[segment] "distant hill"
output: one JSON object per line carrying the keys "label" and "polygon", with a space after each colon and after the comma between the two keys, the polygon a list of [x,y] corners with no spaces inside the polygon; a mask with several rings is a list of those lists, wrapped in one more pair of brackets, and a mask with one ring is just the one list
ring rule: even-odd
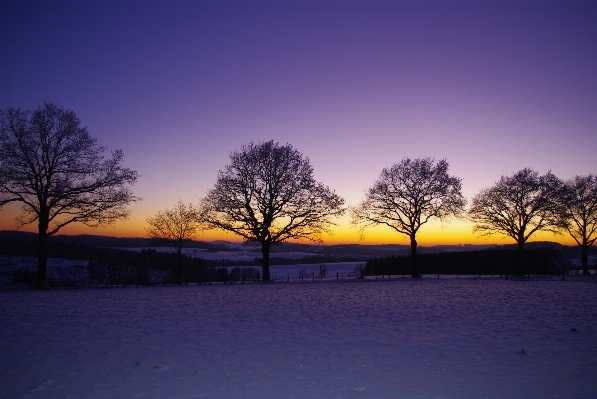
{"label": "distant hill", "polygon": [[[49,237],[49,244],[57,243],[96,247],[125,248],[145,248],[157,246],[157,243],[148,238],[124,238],[107,236],[89,235],[55,235]],[[0,233],[0,241],[10,241],[30,243],[37,243],[37,233],[2,230]],[[222,251],[229,250],[228,246],[224,244],[204,242],[200,241],[192,241],[185,244],[186,248],[199,248],[214,251]]]}
{"label": "distant hill", "polygon": [[[276,252],[300,252],[332,258],[347,257],[352,257],[356,259],[366,259],[374,257],[397,256],[410,255],[410,245],[392,244],[369,245],[357,244],[321,245],[302,243],[285,243],[280,245],[274,245],[271,249],[271,256],[276,258]],[[148,238],[124,238],[94,235],[58,235],[49,237],[50,250],[55,249],[69,247],[134,248],[144,248],[162,246]],[[0,252],[7,254],[14,252],[14,247],[29,247],[27,252],[36,251],[37,233],[2,230],[0,234]],[[497,245],[491,244],[483,245],[454,245],[418,246],[418,254],[428,254],[448,252],[477,251],[490,248],[503,249],[515,248],[516,244]],[[197,248],[212,252],[219,252],[238,251],[239,247],[254,247],[257,251],[259,243],[235,243],[223,241],[206,242],[202,241],[192,241],[185,244],[185,248]],[[576,256],[577,247],[567,247],[555,242],[533,242],[525,244],[525,248],[535,248],[554,247]]]}

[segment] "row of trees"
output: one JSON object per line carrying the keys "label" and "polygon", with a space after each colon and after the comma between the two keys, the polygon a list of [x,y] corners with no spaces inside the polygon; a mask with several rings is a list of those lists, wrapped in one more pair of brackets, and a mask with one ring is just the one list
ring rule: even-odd
{"label": "row of trees", "polygon": [[535,232],[546,231],[558,234],[565,231],[581,246],[583,272],[588,273],[587,249],[597,240],[597,180],[594,175],[581,176],[565,181],[559,180],[551,171],[542,176],[528,167],[510,176],[503,176],[494,186],[483,189],[473,197],[470,208],[466,211],[466,201],[461,193],[461,179],[448,175],[448,163],[444,159],[436,163],[429,158],[411,160],[407,159],[382,171],[380,177],[366,193],[366,197],[358,206],[351,209],[352,223],[363,231],[367,227],[385,225],[410,238],[411,248],[412,277],[418,276],[416,235],[421,227],[432,219],[445,220],[452,217],[466,218],[473,223],[473,232],[482,236],[505,235],[514,239],[518,247],[518,268],[522,267],[524,245]]}
{"label": "row of trees", "polygon": [[[315,180],[309,159],[291,146],[268,141],[244,146],[230,155],[230,164],[218,173],[215,185],[195,206],[178,202],[173,209],[159,212],[148,220],[148,235],[176,248],[180,267],[182,245],[203,229],[215,228],[233,233],[249,241],[261,243],[263,280],[270,280],[269,255],[271,246],[285,241],[305,239],[320,243],[322,233],[329,231],[335,219],[349,211],[352,224],[363,233],[368,227],[384,225],[408,237],[411,243],[412,275],[417,277],[417,232],[432,219],[443,220],[455,217],[466,217],[473,222],[475,232],[481,235],[504,234],[517,241],[520,253],[526,241],[537,231],[568,232],[582,248],[584,272],[588,273],[587,248],[597,240],[597,179],[592,175],[582,176],[563,182],[551,173],[542,176],[528,168],[501,179],[492,187],[483,190],[473,197],[470,209],[466,211],[467,200],[463,197],[461,179],[448,174],[449,164],[445,159],[435,162],[432,158],[406,159],[384,170],[357,206],[346,208],[343,199],[327,186]],[[83,128],[73,112],[48,103],[32,112],[10,109],[0,114],[0,207],[11,202],[20,202],[23,211],[17,221],[20,226],[38,221],[39,240],[38,285],[41,289],[46,283],[47,237],[70,223],[79,222],[95,227],[128,217],[127,205],[140,199],[131,194],[130,186],[136,182],[138,173],[122,166],[123,154],[119,149],[104,159],[105,149]]]}
{"label": "row of trees", "polygon": [[[87,261],[87,275],[59,267],[48,275],[47,283],[49,287],[80,287],[92,285],[146,285],[165,284],[260,281],[262,275],[256,267],[223,267],[223,263],[216,261],[210,261],[188,255],[159,251],[149,248],[136,251],[102,247],[98,247],[93,244],[77,244],[70,240],[64,241],[59,238],[50,241],[50,256],[73,260]],[[27,237],[6,238],[6,234],[0,236],[0,254],[16,256],[37,256],[36,246],[29,242]],[[26,284],[33,288],[36,284],[36,272],[24,267],[13,271],[13,281]]]}
{"label": "row of trees", "polygon": [[215,185],[199,203],[196,208],[190,203],[187,207],[180,200],[172,210],[173,214],[169,216],[162,212],[147,220],[150,226],[148,231],[151,236],[166,243],[175,243],[179,252],[182,235],[159,227],[173,223],[188,226],[188,220],[198,221],[203,229],[215,228],[231,232],[248,241],[256,241],[261,244],[263,281],[270,281],[270,249],[273,244],[295,239],[306,239],[321,243],[321,234],[334,225],[333,218],[345,214],[344,200],[326,186],[314,180],[312,167],[308,159],[290,145],[281,146],[271,141],[257,144],[252,143],[231,154],[231,162],[224,170],[220,171]]}
{"label": "row of trees", "polygon": [[[435,162],[432,158],[408,159],[383,170],[379,178],[367,191],[365,198],[359,205],[349,208],[352,223],[364,235],[366,228],[383,225],[409,237],[411,246],[412,277],[418,276],[416,236],[422,226],[434,219],[443,220],[455,217],[466,218],[473,222],[473,231],[481,235],[503,234],[514,239],[518,247],[518,269],[523,267],[523,246],[537,231],[568,232],[581,247],[583,271],[588,274],[587,249],[597,240],[597,180],[593,175],[579,176],[564,182],[550,172],[542,176],[528,167],[508,177],[504,176],[492,187],[483,189],[473,197],[471,207],[466,211],[467,202],[461,191],[461,179],[448,174],[449,165],[445,159]],[[334,221],[330,218],[344,214],[343,200],[325,186],[313,180],[309,160],[289,145],[281,146],[271,141],[246,146],[231,155],[232,163],[219,173],[215,187],[201,200],[197,208],[180,202],[171,210],[173,217],[161,212],[154,218],[148,219],[150,235],[174,244],[180,252],[186,229],[193,220],[196,228],[217,228],[232,232],[246,239],[260,242],[262,246],[264,280],[269,280],[269,249],[272,244],[296,238],[318,241],[322,232],[327,231]],[[169,224],[179,225],[178,234],[159,227]]]}
{"label": "row of trees", "polygon": [[534,233],[541,230],[559,234],[566,231],[581,248],[583,273],[588,275],[588,248],[597,240],[597,179],[593,175],[577,176],[570,180],[562,181],[550,172],[540,176],[536,171],[526,168],[508,177],[502,177],[494,186],[482,190],[474,196],[468,214],[469,219],[474,223],[473,231],[481,235],[489,236],[495,234],[501,234],[509,236],[517,243],[519,268],[523,261],[523,246]]}
{"label": "row of trees", "polygon": [[[236,267],[229,270],[225,267],[217,267],[200,258],[183,255],[160,252],[150,249],[144,249],[139,252],[116,250],[104,250],[94,251],[88,262],[88,273],[90,282],[103,285],[149,285],[159,283],[168,284],[173,283],[177,284],[186,283],[238,282],[255,281],[260,280],[260,272],[254,267]],[[163,272],[159,280],[151,279],[151,270]],[[173,268],[172,257],[176,258],[177,267]]]}
{"label": "row of trees", "polygon": [[[509,271],[514,275],[531,277],[529,275],[559,275],[566,272],[569,262],[564,251],[554,244],[527,248],[524,253],[524,269],[511,269],[511,265],[516,264],[518,256],[517,251],[506,246],[501,248],[496,247],[482,250],[429,253],[423,253],[418,256],[418,269],[420,273],[426,275],[433,274],[460,275],[503,275]],[[408,256],[393,256],[370,258],[366,263],[363,273],[367,275],[403,275],[410,274],[412,265]]]}

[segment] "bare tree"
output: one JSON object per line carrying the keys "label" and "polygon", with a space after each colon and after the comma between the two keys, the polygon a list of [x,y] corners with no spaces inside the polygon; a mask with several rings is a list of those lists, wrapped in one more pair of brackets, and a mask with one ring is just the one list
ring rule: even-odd
{"label": "bare tree", "polygon": [[104,159],[105,147],[98,145],[96,139],[90,136],[86,128],[80,126],[80,122],[73,111],[63,109],[50,102],[32,112],[10,109],[0,112],[0,207],[13,202],[20,203],[22,212],[17,219],[17,227],[38,221],[38,249],[37,288],[46,287],[46,268],[48,249],[48,238],[66,225],[77,222],[92,227],[110,224],[129,215],[126,205],[139,199],[133,195],[129,188],[138,178],[137,172],[121,166],[124,156],[121,150],[113,151],[110,159]]}
{"label": "bare tree", "polygon": [[198,217],[198,210],[191,204],[185,205],[180,199],[173,208],[165,211],[160,211],[153,217],[146,219],[149,226],[146,230],[149,237],[165,245],[175,249],[178,257],[178,271],[177,284],[181,285],[182,267],[182,250],[183,246],[186,242],[194,240],[198,238],[198,233],[202,226]]}
{"label": "bare tree", "polygon": [[231,162],[224,170],[220,171],[214,188],[200,201],[201,217],[209,226],[231,232],[248,241],[258,241],[262,247],[263,281],[270,280],[269,257],[271,245],[289,240],[306,239],[316,242],[321,242],[320,234],[329,231],[329,227],[334,224],[331,218],[342,215],[345,211],[343,199],[321,183],[315,181],[309,160],[289,144],[282,146],[272,141],[257,144],[251,143],[230,155]]}
{"label": "bare tree", "polygon": [[[490,236],[496,234],[505,235],[515,240],[518,250],[518,268],[523,265],[523,246],[532,235],[538,231],[558,232],[559,218],[558,197],[561,184],[560,180],[550,172],[542,176],[528,167],[509,177],[502,176],[498,182],[492,187],[484,189],[474,196],[471,207],[468,212],[469,220],[474,223],[473,232],[483,236]],[[508,278],[509,270],[505,278]]]}
{"label": "bare tree", "polygon": [[389,168],[383,168],[380,176],[373,186],[367,190],[365,199],[357,206],[351,209],[351,223],[359,228],[362,235],[365,228],[381,225],[389,227],[399,233],[409,237],[411,246],[412,272],[412,277],[418,277],[417,262],[417,246],[416,235],[421,226],[433,219],[444,220],[450,217],[461,215],[467,202],[461,192],[461,179],[448,174],[449,163],[445,160],[441,160],[436,163],[432,158],[413,159],[407,158]]}
{"label": "bare tree", "polygon": [[326,265],[325,264],[321,264],[320,267],[319,276],[322,280],[327,277],[328,269]]}
{"label": "bare tree", "polygon": [[587,176],[578,176],[564,182],[561,198],[561,225],[577,243],[581,247],[581,251],[583,274],[588,274],[588,249],[597,239],[597,178],[591,174]]}
{"label": "bare tree", "polygon": [[308,279],[308,274],[305,268],[302,268],[299,272],[299,274],[298,275],[301,280],[302,282],[306,276]]}

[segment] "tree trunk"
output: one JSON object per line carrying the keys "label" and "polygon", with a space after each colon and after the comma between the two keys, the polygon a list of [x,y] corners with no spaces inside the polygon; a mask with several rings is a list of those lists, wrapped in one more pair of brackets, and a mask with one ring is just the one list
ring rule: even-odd
{"label": "tree trunk", "polygon": [[43,289],[47,288],[47,282],[46,271],[47,267],[48,247],[48,238],[47,234],[48,222],[48,216],[40,215],[38,226],[38,257],[37,270],[36,289]]}
{"label": "tree trunk", "polygon": [[588,264],[588,246],[586,242],[583,242],[583,244],[581,247],[582,266],[583,270],[583,274],[589,275]]}
{"label": "tree trunk", "polygon": [[270,281],[269,257],[270,251],[270,246],[271,244],[266,242],[262,242],[262,266],[263,276],[262,281]]}
{"label": "tree trunk", "polygon": [[178,263],[178,268],[177,285],[181,285],[182,265],[182,256],[181,254],[182,250],[182,246],[179,246],[177,249]]}
{"label": "tree trunk", "polygon": [[420,277],[419,272],[418,274],[417,253],[417,244],[416,237],[414,234],[410,236],[411,242],[411,278],[416,278]]}
{"label": "tree trunk", "polygon": [[[516,266],[520,273],[521,272],[522,272],[524,268],[524,253],[523,249],[524,245],[524,240],[520,239],[517,244],[517,255]],[[508,270],[507,272],[506,279],[508,279]]]}

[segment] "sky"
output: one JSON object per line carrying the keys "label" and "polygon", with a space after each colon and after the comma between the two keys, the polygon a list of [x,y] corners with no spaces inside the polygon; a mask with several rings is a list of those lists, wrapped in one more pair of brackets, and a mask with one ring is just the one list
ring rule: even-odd
{"label": "sky", "polygon": [[[448,160],[451,174],[462,178],[464,196],[470,200],[479,190],[526,167],[565,179],[597,172],[597,2],[444,1],[0,1],[0,109],[17,108],[32,110],[49,101],[74,111],[98,142],[112,150],[121,148],[126,156],[125,165],[142,175],[132,191],[143,200],[130,206],[130,220],[99,230],[71,224],[61,234],[93,234],[135,237],[145,236],[146,219],[182,200],[195,203],[214,185],[218,172],[228,164],[230,153],[251,142],[273,141],[290,144],[310,159],[316,179],[337,192],[350,205],[357,205],[383,169],[406,158],[430,157]],[[422,227],[418,237],[419,245],[510,243],[498,236],[487,239],[475,237],[468,222],[454,221]],[[323,241],[327,243],[408,243],[407,238],[387,229],[370,230],[363,241],[345,217]],[[13,229],[15,206],[0,211],[0,229]],[[235,236],[208,231],[200,238],[236,240]],[[568,237],[548,234],[534,237],[572,244]],[[33,224],[22,230],[35,231]]]}

